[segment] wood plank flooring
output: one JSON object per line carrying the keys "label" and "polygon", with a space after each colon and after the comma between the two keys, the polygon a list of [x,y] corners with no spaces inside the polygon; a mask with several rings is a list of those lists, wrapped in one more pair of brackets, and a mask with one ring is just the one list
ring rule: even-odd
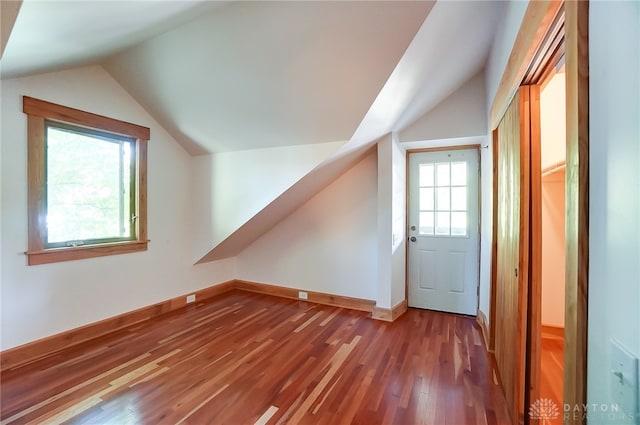
{"label": "wood plank flooring", "polygon": [[540,399],[551,399],[558,407],[561,414],[557,419],[543,419],[543,425],[561,425],[563,422],[562,418],[563,406],[563,382],[564,342],[563,338],[552,335],[545,335],[543,332],[541,340],[541,363],[540,386]]}
{"label": "wood plank flooring", "polygon": [[479,328],[473,319],[449,314],[411,309],[394,323],[371,320],[367,313],[256,294],[236,290],[212,299],[65,351],[3,374],[1,378],[1,424],[286,424],[506,424],[509,420],[504,397],[497,381],[494,365],[484,347]]}

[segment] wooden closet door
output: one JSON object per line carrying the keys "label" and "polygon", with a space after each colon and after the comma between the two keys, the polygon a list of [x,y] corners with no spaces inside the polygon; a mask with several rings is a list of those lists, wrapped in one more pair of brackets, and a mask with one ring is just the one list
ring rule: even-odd
{"label": "wooden closet door", "polygon": [[498,197],[497,248],[496,315],[495,355],[504,391],[514,424],[523,423],[525,411],[525,357],[526,338],[529,250],[530,128],[530,90],[527,85],[518,90],[498,127]]}

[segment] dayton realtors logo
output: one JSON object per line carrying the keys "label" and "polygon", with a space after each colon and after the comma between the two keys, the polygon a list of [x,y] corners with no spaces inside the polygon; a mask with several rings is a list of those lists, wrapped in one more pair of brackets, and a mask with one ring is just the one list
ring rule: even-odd
{"label": "dayton realtors logo", "polygon": [[565,403],[561,412],[559,406],[552,400],[548,398],[541,398],[532,403],[529,408],[529,415],[531,419],[538,420],[550,420],[559,419],[562,413],[562,419],[567,421],[596,420],[600,423],[610,423],[614,424],[627,423],[634,423],[635,420],[640,417],[639,413],[631,414],[623,412],[617,404],[577,404],[573,405]]}
{"label": "dayton realtors logo", "polygon": [[560,411],[557,404],[552,400],[548,398],[542,398],[544,399],[539,399],[530,405],[529,411],[529,415],[531,419],[545,420],[549,420],[556,419],[560,416]]}

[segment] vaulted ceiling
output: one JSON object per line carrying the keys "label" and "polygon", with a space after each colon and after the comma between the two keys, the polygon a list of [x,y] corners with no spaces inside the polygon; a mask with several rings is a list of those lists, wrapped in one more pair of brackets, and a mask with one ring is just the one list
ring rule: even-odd
{"label": "vaulted ceiling", "polygon": [[0,65],[2,79],[100,62],[190,153],[195,154],[350,140],[369,112],[367,125],[388,130],[407,125],[442,100],[483,67],[500,14],[500,2],[472,1],[315,1],[286,2],[270,1],[50,1],[24,0]]}

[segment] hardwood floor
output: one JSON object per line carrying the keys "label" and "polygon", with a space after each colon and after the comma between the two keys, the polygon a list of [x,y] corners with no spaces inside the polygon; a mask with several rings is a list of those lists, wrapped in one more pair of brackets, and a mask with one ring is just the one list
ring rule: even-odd
{"label": "hardwood floor", "polygon": [[551,399],[558,407],[561,413],[559,417],[555,419],[545,419],[542,425],[560,425],[564,422],[562,421],[563,397],[563,382],[564,342],[563,338],[555,335],[547,334],[543,332],[541,340],[541,363],[540,386],[540,399]]}
{"label": "hardwood floor", "polygon": [[495,376],[495,368],[483,345],[479,327],[473,319],[449,314],[411,309],[393,323],[371,320],[366,313],[235,290],[202,303],[123,330],[94,342],[84,344],[3,374],[1,378],[1,424],[50,423],[81,424],[391,424],[505,424],[509,421],[505,400]]}

